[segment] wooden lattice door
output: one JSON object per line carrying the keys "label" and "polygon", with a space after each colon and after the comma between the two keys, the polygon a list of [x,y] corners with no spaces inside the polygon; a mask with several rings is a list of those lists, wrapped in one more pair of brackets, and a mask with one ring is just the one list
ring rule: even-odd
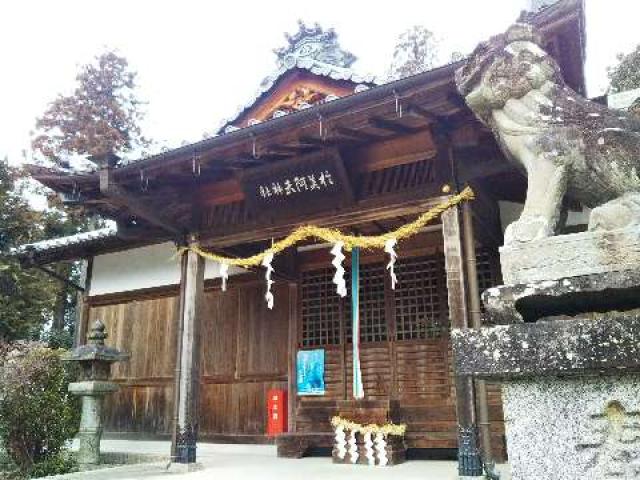
{"label": "wooden lattice door", "polygon": [[451,394],[451,384],[449,362],[449,326],[444,257],[440,254],[405,259],[397,266],[398,284],[393,296],[393,321],[395,325],[394,357],[397,398],[412,401],[421,401],[425,403],[448,402]]}
{"label": "wooden lattice door", "polygon": [[[427,255],[401,256],[396,265],[398,280],[397,288],[392,291],[385,258],[366,259],[361,266],[360,315],[361,368],[366,399],[373,400],[396,400],[399,407],[399,420],[408,424],[408,440],[411,447],[430,448],[456,448],[455,394],[449,332],[450,328],[444,257],[441,251],[433,250]],[[332,282],[334,271],[332,266],[305,271],[301,278],[300,318],[301,328],[300,348],[324,348],[326,395],[321,399],[304,399],[305,404],[325,409],[320,411],[305,410],[309,430],[323,429],[319,418],[326,419],[330,409],[327,402],[352,398],[352,362],[351,297],[339,298]],[[495,283],[495,267],[492,256],[481,250],[477,258],[481,288],[486,288]]]}
{"label": "wooden lattice door", "polygon": [[[395,291],[391,288],[384,260],[366,262],[361,266],[360,289],[360,324],[361,365],[366,397],[374,399],[424,393],[428,397],[430,390],[425,381],[437,379],[435,389],[442,392],[448,367],[447,353],[448,345],[448,315],[443,256],[437,255],[406,258],[397,264],[399,283]],[[326,357],[325,373],[328,392],[338,394],[337,398],[351,398],[352,359],[351,352],[352,333],[351,328],[351,292],[342,300],[336,293],[332,280],[334,272],[332,268],[323,268],[304,272],[301,279],[301,329],[300,348],[324,348]],[[427,363],[417,357],[424,353]],[[435,376],[430,373],[434,368],[439,372]]]}

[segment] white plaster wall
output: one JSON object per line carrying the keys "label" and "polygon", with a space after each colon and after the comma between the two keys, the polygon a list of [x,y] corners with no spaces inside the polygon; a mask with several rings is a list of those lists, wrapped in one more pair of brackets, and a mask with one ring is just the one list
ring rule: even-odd
{"label": "white plaster wall", "polygon": [[[119,252],[100,255],[94,257],[90,291],[89,295],[99,295],[124,292],[134,290],[178,284],[180,280],[179,259],[174,257],[176,250],[172,242],[163,243]],[[205,279],[219,278],[219,267],[217,263],[207,260],[205,264]],[[229,272],[230,276],[245,272],[241,268],[230,267]]]}
{"label": "white plaster wall", "polygon": [[[503,234],[507,226],[518,219],[523,209],[523,204],[514,202],[503,201],[499,201],[500,217]],[[590,210],[591,209],[585,208],[580,212],[572,211],[568,211],[567,226],[582,225],[587,225],[589,220]]]}

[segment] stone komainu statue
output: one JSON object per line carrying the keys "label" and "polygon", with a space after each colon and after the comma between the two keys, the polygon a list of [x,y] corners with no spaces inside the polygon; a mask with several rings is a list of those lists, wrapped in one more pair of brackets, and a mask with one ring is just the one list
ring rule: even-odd
{"label": "stone komainu statue", "polygon": [[583,98],[564,83],[559,66],[541,47],[541,40],[532,25],[516,24],[505,33],[479,45],[464,65],[456,73],[457,87],[476,116],[491,129],[508,158],[526,171],[528,178],[528,189],[523,214],[505,231],[505,243],[528,242],[554,235],[560,222],[564,194],[593,209],[589,223],[589,230],[609,230],[640,224],[640,117],[621,111],[616,111]]}

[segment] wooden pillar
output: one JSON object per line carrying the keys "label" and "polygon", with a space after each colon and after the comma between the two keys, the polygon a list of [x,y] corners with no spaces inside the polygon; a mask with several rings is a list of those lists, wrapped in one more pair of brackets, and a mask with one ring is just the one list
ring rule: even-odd
{"label": "wooden pillar", "polygon": [[[459,207],[454,207],[445,212],[442,216],[442,228],[444,241],[445,261],[449,311],[451,328],[462,329],[469,329],[469,314],[467,306],[466,284],[464,270],[464,254],[461,230],[461,215]],[[483,472],[482,464],[477,444],[477,432],[474,389],[472,377],[461,377],[456,375],[455,379],[456,391],[456,411],[458,427],[458,470],[460,476],[482,476]]]}
{"label": "wooden pillar", "polygon": [[288,381],[288,432],[296,432],[296,417],[297,395],[297,372],[296,365],[297,361],[298,339],[298,283],[289,283],[289,321],[288,338],[289,342]]}
{"label": "wooden pillar", "polygon": [[88,327],[90,307],[88,299],[90,293],[93,264],[93,257],[90,257],[84,261],[82,267],[82,284],[85,290],[77,292],[76,316],[74,336],[74,347],[77,347],[86,343],[86,335]]}
{"label": "wooden pillar", "polygon": [[[462,206],[462,213],[463,235],[465,247],[466,271],[467,276],[469,315],[469,327],[479,330],[482,326],[482,314],[476,260],[476,249],[472,210],[470,203],[466,202]],[[483,463],[489,465],[493,464],[493,458],[488,407],[488,398],[485,380],[477,379],[475,383],[475,391],[479,432]]]}
{"label": "wooden pillar", "polygon": [[[172,451],[172,460],[177,463],[196,463],[196,444],[198,432],[198,411],[200,378],[199,365],[200,313],[204,290],[204,259],[194,252],[188,250],[182,255],[181,272],[179,322],[177,341],[176,376],[175,380],[173,440]],[[197,246],[198,242],[192,237],[189,246]]]}

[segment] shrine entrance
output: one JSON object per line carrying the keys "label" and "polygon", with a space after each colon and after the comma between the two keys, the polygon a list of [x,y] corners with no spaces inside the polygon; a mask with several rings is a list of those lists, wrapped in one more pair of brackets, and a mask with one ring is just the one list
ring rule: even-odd
{"label": "shrine entrance", "polygon": [[[290,424],[298,438],[307,433],[318,442],[322,443],[319,433],[330,434],[333,430],[328,420],[334,415],[364,416],[363,421],[383,424],[388,422],[408,424],[406,439],[409,449],[431,449],[431,455],[454,458],[457,445],[456,392],[450,345],[450,327],[446,273],[441,225],[435,225],[398,247],[397,284],[393,290],[387,268],[387,260],[381,252],[363,252],[360,261],[359,315],[360,319],[360,362],[365,399],[353,402],[352,306],[352,289],[343,299],[338,295],[333,280],[334,271],[327,246],[320,245],[304,247],[299,250],[300,278],[298,288],[298,305],[297,340],[293,355],[308,351],[322,350],[324,359],[324,394],[312,395],[296,392],[294,383],[290,382],[293,420]],[[497,250],[479,246],[476,260],[479,284],[482,290],[496,284],[499,274]],[[490,389],[489,401],[496,419],[492,440],[498,457],[504,457],[504,444],[500,422],[500,391],[495,387]]]}

